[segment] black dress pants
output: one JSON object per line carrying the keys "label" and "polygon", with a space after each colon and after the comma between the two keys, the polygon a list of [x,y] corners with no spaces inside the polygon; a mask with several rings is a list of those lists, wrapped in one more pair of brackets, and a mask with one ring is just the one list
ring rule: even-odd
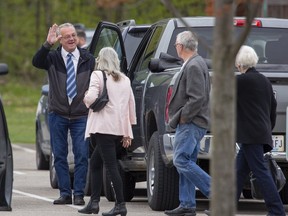
{"label": "black dress pants", "polygon": [[121,149],[121,142],[122,136],[118,136],[114,135],[97,133],[95,134],[91,134],[90,138],[92,146],[96,146],[95,147],[92,154],[90,160],[90,164],[91,190],[91,200],[95,200],[99,202],[102,188],[103,170],[103,165],[104,165],[110,178],[113,185],[114,190],[116,197],[116,202],[119,203],[124,202],[123,189],[123,185],[118,166],[117,155],[118,149]]}

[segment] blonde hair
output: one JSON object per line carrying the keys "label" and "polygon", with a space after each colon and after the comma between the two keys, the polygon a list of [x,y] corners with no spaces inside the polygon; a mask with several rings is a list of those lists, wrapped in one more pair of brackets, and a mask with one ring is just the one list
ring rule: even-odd
{"label": "blonde hair", "polygon": [[120,70],[120,61],[118,57],[118,55],[114,49],[110,47],[105,47],[100,50],[100,51],[97,58],[96,57],[96,62],[95,69],[97,70],[101,70],[106,71],[107,74],[112,76],[114,80],[115,81],[119,81],[122,75],[122,73]]}
{"label": "blonde hair", "polygon": [[244,70],[247,70],[248,68],[255,67],[258,62],[258,58],[259,59],[255,51],[252,47],[246,45],[242,45],[236,57],[235,64],[237,66]]}

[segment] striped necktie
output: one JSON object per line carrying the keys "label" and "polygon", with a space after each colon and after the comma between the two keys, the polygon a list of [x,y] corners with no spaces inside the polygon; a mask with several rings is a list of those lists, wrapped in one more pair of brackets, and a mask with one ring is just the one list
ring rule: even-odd
{"label": "striped necktie", "polygon": [[67,86],[66,88],[67,92],[67,96],[71,99],[73,99],[76,95],[77,94],[76,87],[76,79],[74,65],[72,59],[73,54],[72,53],[68,53],[67,56],[67,66],[66,64],[67,72],[67,80],[66,82]]}

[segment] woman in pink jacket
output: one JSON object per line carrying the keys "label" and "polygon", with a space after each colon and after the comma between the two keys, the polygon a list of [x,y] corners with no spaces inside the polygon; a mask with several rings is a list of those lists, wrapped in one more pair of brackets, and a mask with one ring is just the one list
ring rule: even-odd
{"label": "woman in pink jacket", "polygon": [[116,155],[120,145],[127,149],[131,144],[131,139],[133,138],[132,125],[136,123],[135,101],[131,87],[129,78],[124,75],[120,70],[120,63],[117,54],[113,48],[106,47],[100,50],[98,58],[96,60],[96,69],[91,75],[89,88],[84,98],[84,103],[88,108],[92,104],[102,91],[103,87],[103,78],[102,71],[106,72],[107,80],[106,84],[109,97],[109,101],[103,109],[98,112],[93,112],[92,108],[89,111],[85,135],[86,138],[90,137],[93,146],[95,147],[90,160],[91,190],[91,197],[89,202],[86,207],[77,212],[87,214],[97,214],[99,211],[99,204],[102,185],[102,170],[104,165],[110,176],[116,196],[116,202],[114,208],[109,212],[101,214],[104,216],[112,216],[117,215],[126,216],[127,212],[124,200],[122,181],[118,168],[117,159]]}

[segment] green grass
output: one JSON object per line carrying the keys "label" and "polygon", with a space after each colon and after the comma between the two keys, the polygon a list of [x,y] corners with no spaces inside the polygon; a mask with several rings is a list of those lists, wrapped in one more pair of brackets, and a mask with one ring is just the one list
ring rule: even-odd
{"label": "green grass", "polygon": [[32,84],[22,83],[15,81],[6,81],[5,84],[1,78],[0,88],[0,92],[6,116],[11,143],[28,143],[35,144],[35,119],[37,106],[41,93],[41,84]]}

